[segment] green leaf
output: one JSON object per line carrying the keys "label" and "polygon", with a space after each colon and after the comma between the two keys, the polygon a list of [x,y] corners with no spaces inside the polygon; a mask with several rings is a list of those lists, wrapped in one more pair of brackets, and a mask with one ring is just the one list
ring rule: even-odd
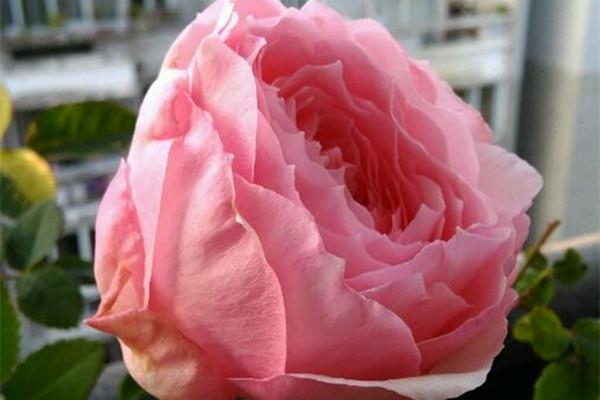
{"label": "green leaf", "polygon": [[545,307],[537,307],[528,314],[530,319],[531,329],[531,338],[530,342],[534,350],[539,356],[545,360],[550,361],[558,359],[566,352],[570,345],[570,334],[563,326],[558,316],[551,310]]}
{"label": "green leaf", "polygon": [[11,179],[0,172],[0,213],[9,217],[16,218],[25,212],[32,204],[30,200],[18,189]]}
{"label": "green leaf", "polygon": [[546,257],[538,251],[531,256],[531,249],[526,252],[526,256],[529,262],[522,268],[526,268],[526,269],[515,284],[515,288],[520,295],[531,290],[535,286],[539,283],[543,276],[547,274],[548,264]]}
{"label": "green leaf", "polygon": [[531,319],[529,314],[525,314],[518,319],[513,327],[512,332],[514,338],[519,341],[528,343],[532,341],[533,337],[533,329],[531,325]]}
{"label": "green leaf", "polygon": [[0,222],[0,262],[5,260],[5,244],[7,235],[10,231],[10,228],[4,224]]}
{"label": "green leaf", "polygon": [[0,279],[0,324],[1,328],[0,343],[0,383],[3,383],[10,377],[17,360],[19,345],[19,321],[15,310],[10,300],[7,289],[4,284]]}
{"label": "green leaf", "polygon": [[60,236],[63,228],[63,219],[62,212],[59,207],[52,202],[44,202],[35,206],[23,215],[12,229],[6,240],[6,259],[13,268],[18,269],[23,269],[31,266],[42,260],[46,256]]}
{"label": "green leaf", "polygon": [[548,268],[548,261],[546,257],[541,253],[538,251],[532,256],[530,262],[529,260],[530,268],[540,272],[543,271]]}
{"label": "green leaf", "polygon": [[577,320],[572,330],[573,336],[573,344],[575,351],[584,361],[588,366],[598,372],[600,369],[599,355],[600,351],[600,320],[596,318],[585,318]]}
{"label": "green leaf", "polygon": [[56,267],[45,266],[23,274],[17,281],[17,302],[23,314],[32,320],[50,327],[61,328],[68,328],[76,326],[80,321],[83,311],[83,300],[77,285],[71,276]]}
{"label": "green leaf", "polygon": [[554,296],[555,292],[555,287],[554,282],[550,276],[545,276],[547,277],[543,277],[530,288],[528,292],[521,298],[520,303],[521,306],[527,308],[531,308],[535,306],[542,306],[546,305],[551,301]]}
{"label": "green leaf", "polygon": [[554,263],[553,268],[553,273],[557,280],[566,285],[571,286],[578,282],[585,274],[587,270],[587,266],[583,263],[581,255],[575,249],[568,249],[562,259]]}
{"label": "green leaf", "polygon": [[117,104],[106,102],[83,102],[54,107],[41,112],[34,120],[31,125],[27,137],[27,145],[46,157],[50,159],[79,159],[87,156],[126,149],[131,139],[135,124],[136,116],[132,111]]}
{"label": "green leaf", "polygon": [[598,378],[596,374],[577,363],[565,360],[564,361],[554,362],[545,367],[540,376],[535,384],[534,400],[598,400]]}
{"label": "green leaf", "polygon": [[51,265],[67,272],[75,281],[86,284],[92,284],[95,282],[92,262],[86,261],[74,256],[66,255],[67,256],[62,256],[54,262]]}
{"label": "green leaf", "polygon": [[119,400],[150,400],[155,398],[143,390],[128,373],[123,379],[120,386],[119,395]]}
{"label": "green leaf", "polygon": [[67,341],[62,341],[47,346],[27,357],[17,368],[5,388],[6,400],[56,400],[60,399],[79,400],[87,399],[101,371],[105,354],[104,344],[78,339]]}
{"label": "green leaf", "polygon": [[514,286],[519,295],[521,295],[529,290],[537,283],[539,276],[539,272],[528,268],[521,276]]}

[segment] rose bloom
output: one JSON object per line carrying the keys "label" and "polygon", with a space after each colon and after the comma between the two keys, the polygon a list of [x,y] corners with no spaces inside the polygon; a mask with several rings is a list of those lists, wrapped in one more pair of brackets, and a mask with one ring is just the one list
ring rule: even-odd
{"label": "rose bloom", "polygon": [[541,185],[541,177],[524,161],[491,143],[491,133],[480,114],[460,100],[423,62],[414,61],[382,26],[371,20],[346,21],[332,10],[312,0],[300,10],[283,6],[276,0],[216,1],[182,32],[167,54],[158,77],[143,101],[130,152],[107,190],[97,217],[95,274],[103,302],[89,325],[118,337],[129,373],[149,392],[162,399],[245,400],[447,399],[481,385],[506,336],[506,315],[517,298],[511,286],[516,274],[516,254],[526,238],[530,219],[524,214]]}

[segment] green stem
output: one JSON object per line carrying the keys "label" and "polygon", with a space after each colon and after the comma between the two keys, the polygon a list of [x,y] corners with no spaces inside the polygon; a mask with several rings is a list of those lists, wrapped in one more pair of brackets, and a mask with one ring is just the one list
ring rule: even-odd
{"label": "green stem", "polygon": [[531,249],[527,254],[524,264],[516,278],[514,282],[518,282],[523,275],[526,270],[531,266],[535,255],[539,253],[541,248],[546,242],[555,230],[560,224],[560,220],[551,220],[548,224],[545,230],[538,240],[535,243]]}
{"label": "green stem", "polygon": [[536,279],[535,283],[531,285],[531,287],[522,293],[519,297],[519,306],[526,309],[529,309],[529,307],[524,307],[523,304],[526,299],[530,296],[532,291],[541,283],[543,279],[552,275],[552,271],[551,269],[547,269],[543,271],[536,277]]}

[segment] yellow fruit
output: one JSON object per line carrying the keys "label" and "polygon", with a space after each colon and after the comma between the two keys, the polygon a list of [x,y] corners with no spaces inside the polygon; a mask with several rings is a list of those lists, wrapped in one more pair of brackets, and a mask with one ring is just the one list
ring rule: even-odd
{"label": "yellow fruit", "polygon": [[14,149],[6,149],[0,150],[0,173],[10,179],[21,194],[33,204],[41,201],[53,199],[56,193],[56,182],[48,162],[31,149],[25,148],[18,148]]}
{"label": "yellow fruit", "polygon": [[2,84],[0,84],[0,140],[4,136],[10,123],[12,112],[12,107],[9,95],[8,93]]}

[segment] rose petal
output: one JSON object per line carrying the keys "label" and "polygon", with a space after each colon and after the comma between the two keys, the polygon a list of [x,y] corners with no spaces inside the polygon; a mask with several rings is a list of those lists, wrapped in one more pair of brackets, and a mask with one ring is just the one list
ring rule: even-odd
{"label": "rose petal", "polygon": [[436,240],[440,235],[443,223],[443,213],[440,211],[435,211],[423,204],[413,219],[404,230],[400,231],[395,239],[402,244],[407,244],[417,242],[428,242]]}
{"label": "rose petal", "polygon": [[[458,98],[448,84],[435,75],[430,68],[416,62],[412,62],[412,67],[409,67],[410,60],[402,47],[386,29],[379,23],[373,20],[358,20],[349,22],[350,31],[353,38],[370,57],[377,60],[377,64],[384,73],[392,71],[397,76],[403,75],[411,78],[417,87],[427,86],[431,92],[431,87],[435,87],[435,95],[430,94],[431,99],[435,98],[435,104],[439,107],[452,111],[465,121],[469,131],[477,142],[491,142],[492,134],[490,129],[483,119],[480,113]],[[421,91],[414,91],[414,99],[421,96]]]}
{"label": "rose petal", "polygon": [[142,240],[139,229],[138,216],[131,200],[131,194],[129,186],[127,165],[122,161],[117,172],[107,189],[99,207],[96,225],[96,234],[95,239],[97,248],[94,265],[96,281],[101,295],[104,296],[111,290],[111,286],[121,286],[116,281],[121,280],[118,276],[119,270],[124,269],[132,276],[136,292],[141,303],[143,296],[142,282],[144,271],[143,267],[144,255]]}
{"label": "rose petal", "polygon": [[186,70],[191,63],[201,42],[214,31],[215,27],[224,8],[230,0],[216,0],[201,13],[197,14],[195,19],[180,33],[169,49],[162,64],[162,69],[177,69]]}
{"label": "rose petal", "polygon": [[144,250],[136,210],[133,204],[128,179],[128,166],[123,162],[109,186],[100,206],[96,228],[96,246],[95,272],[102,299],[97,315],[85,321],[88,325],[111,334],[118,336],[129,371],[143,387],[155,395],[167,399],[183,399],[198,395],[211,400],[228,399],[230,391],[227,384],[201,350],[181,335],[165,317],[158,317],[143,307]]}
{"label": "rose petal", "polygon": [[[375,299],[401,317],[410,328],[417,343],[422,341],[450,331],[460,325],[468,312],[472,311],[474,307],[470,305],[461,297],[457,295],[444,284],[438,282],[433,284],[429,290],[418,285],[418,278],[423,279],[421,274],[400,281],[396,281],[381,288],[374,289],[364,293],[367,297]],[[411,283],[417,278],[417,285],[411,287],[407,283]]]}
{"label": "rose petal", "polygon": [[194,115],[191,130],[184,136],[175,140],[170,151],[165,173],[156,235],[151,286],[150,308],[162,315],[172,316],[180,331],[202,348],[228,376],[269,376],[283,371],[285,363],[285,327],[283,301],[277,278],[263,257],[259,241],[238,219],[233,205],[234,197],[230,156],[226,154],[208,114],[198,110]]}
{"label": "rose petal", "polygon": [[236,379],[231,381],[242,393],[241,398],[268,400],[347,400],[351,399],[370,400],[409,400],[409,399],[379,387],[362,387],[352,385],[353,381],[337,378],[342,382],[329,383],[326,376],[302,374],[287,374],[264,380]]}
{"label": "rose petal", "polygon": [[250,1],[238,0],[233,0],[236,12],[239,12],[243,17],[250,16],[259,19],[267,19],[272,17],[276,17],[282,14],[287,9],[277,0],[254,0]]}
{"label": "rose petal", "polygon": [[342,377],[368,379],[397,377],[411,375],[418,369],[419,359],[411,333],[400,319],[377,303],[366,299],[347,287],[343,280],[343,261],[325,252],[316,226],[308,213],[288,200],[272,192],[246,182],[241,177],[236,177],[235,184],[238,195],[236,203],[242,216],[258,234],[267,258],[277,275],[281,284],[286,309],[288,352],[286,372],[313,372]]}
{"label": "rose petal", "polygon": [[207,400],[230,400],[233,395],[232,390],[203,351],[178,332],[169,321],[146,310],[133,309],[116,315],[99,315],[87,321],[88,325],[119,337],[125,363],[129,372],[142,387],[155,396],[162,399],[182,400],[200,397]]}
{"label": "rose petal", "polygon": [[434,374],[430,375],[382,381],[366,381],[345,379],[313,374],[289,374],[264,380],[244,379],[229,380],[252,398],[264,400],[303,400],[309,398],[313,400],[343,400],[350,399],[373,400],[443,400],[456,397],[481,385],[484,381],[492,363],[480,369],[463,373]]}
{"label": "rose petal", "polygon": [[485,310],[478,315],[468,320],[458,328],[444,335],[419,343],[419,348],[423,356],[422,373],[463,372],[489,366],[490,362],[500,351],[507,332],[506,314],[513,304],[517,296],[514,291],[509,290],[500,303]]}
{"label": "rose petal", "polygon": [[257,101],[257,91],[253,74],[251,69],[247,62],[224,44],[218,37],[208,37],[201,43],[190,69],[190,90],[192,99],[202,109],[210,113],[220,137],[226,152],[234,154],[233,165],[236,172],[248,179],[252,179],[255,159],[256,145],[256,133],[258,120]]}
{"label": "rose petal", "polygon": [[186,90],[187,86],[187,75],[185,71],[168,70],[163,72],[150,88],[141,106],[131,147],[128,155],[129,177],[132,199],[137,209],[145,253],[144,306],[148,300],[150,279],[152,272],[152,262],[155,250],[155,236],[163,188],[163,182],[169,153],[174,140],[189,130],[192,117],[193,105]]}
{"label": "rose petal", "polygon": [[481,173],[477,185],[480,190],[487,195],[500,216],[506,221],[524,212],[531,204],[532,200],[542,187],[542,179],[535,169],[515,155],[506,151],[498,146],[482,143],[477,145],[477,151],[481,165]]}
{"label": "rose petal", "polygon": [[295,186],[294,166],[286,163],[282,152],[281,145],[268,120],[262,113],[259,113],[256,152],[256,158],[254,174],[254,182],[261,186],[268,188],[276,192],[289,199],[297,204],[302,204]]}

